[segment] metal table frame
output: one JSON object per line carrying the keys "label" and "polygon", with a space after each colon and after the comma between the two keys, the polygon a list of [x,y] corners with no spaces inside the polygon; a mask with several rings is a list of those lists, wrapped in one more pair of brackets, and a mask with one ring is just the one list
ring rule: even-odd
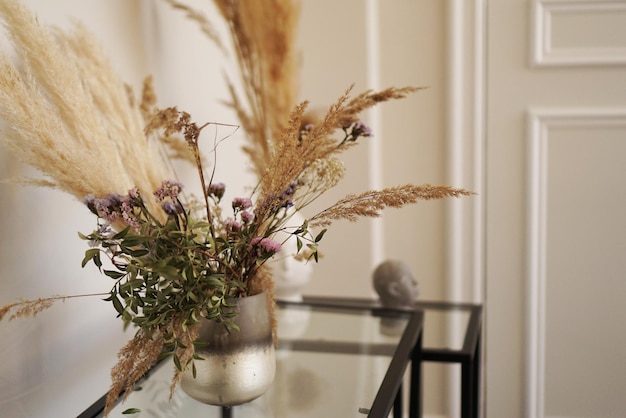
{"label": "metal table frame", "polygon": [[[417,310],[412,312],[409,321],[395,350],[390,351],[383,346],[369,350],[368,353],[392,356],[392,360],[370,409],[362,412],[369,418],[387,418],[393,408],[393,418],[403,418],[403,403],[402,392],[403,378],[409,362],[411,362],[410,377],[410,393],[417,395],[411,397],[409,407],[409,418],[422,418],[422,410],[421,390],[422,384],[422,367],[423,313]],[[280,305],[304,305],[319,308],[347,310],[347,309],[362,310],[370,310],[376,316],[389,316],[406,314],[406,310],[389,309],[376,304],[355,304],[353,299],[326,297],[305,297],[303,302],[294,302],[276,301]],[[331,344],[327,341],[318,343],[308,341],[295,343],[294,350],[343,353],[363,353],[363,347],[356,343],[337,343]],[[290,344],[294,343],[287,340],[279,344]],[[233,418],[225,415],[221,418]]]}
{"label": "metal table frame", "polygon": [[[421,361],[461,364],[461,418],[478,418],[480,411],[480,389],[482,322],[482,305],[476,304],[426,301],[418,301],[414,306],[414,310],[467,311],[470,315],[463,341],[462,349],[436,348],[422,347]],[[315,304],[334,303],[344,306],[365,307],[380,307],[380,302],[370,299],[350,298],[305,297],[303,302]],[[422,411],[422,393],[416,393],[423,386],[411,384],[411,411],[416,410]],[[420,405],[412,405],[416,402]],[[425,328],[429,324],[424,324]]]}

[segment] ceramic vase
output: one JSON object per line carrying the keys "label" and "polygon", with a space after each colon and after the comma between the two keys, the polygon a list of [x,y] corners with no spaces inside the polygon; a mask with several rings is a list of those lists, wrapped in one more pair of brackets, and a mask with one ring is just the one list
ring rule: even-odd
{"label": "ceramic vase", "polygon": [[204,319],[201,324],[198,339],[202,344],[196,347],[196,354],[204,360],[194,360],[196,371],[195,379],[190,366],[185,372],[181,384],[183,391],[193,398],[202,403],[221,406],[232,406],[242,404],[256,399],[268,390],[274,381],[276,364],[270,310],[271,302],[265,292],[257,295],[232,300],[233,307],[228,309],[237,313],[233,320],[240,330],[227,329],[222,323]]}

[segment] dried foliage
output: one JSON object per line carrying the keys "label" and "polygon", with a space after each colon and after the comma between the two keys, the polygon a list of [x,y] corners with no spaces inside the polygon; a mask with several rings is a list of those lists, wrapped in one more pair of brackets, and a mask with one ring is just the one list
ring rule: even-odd
{"label": "dried foliage", "polygon": [[81,199],[88,194],[102,195],[113,192],[123,192],[134,186],[149,193],[169,174],[153,145],[147,142],[143,132],[144,123],[139,110],[131,105],[126,88],[104,57],[104,53],[87,29],[78,23],[68,32],[39,24],[35,16],[16,0],[0,1],[0,13],[18,55],[20,70],[13,65],[7,53],[0,54],[0,118],[6,122],[2,127],[0,142],[12,150],[21,161],[38,169],[46,175],[54,186]]}
{"label": "dried foliage", "polygon": [[39,298],[31,300],[21,300],[21,301],[8,304],[0,308],[0,321],[12,311],[12,313],[7,319],[11,321],[20,318],[34,318],[41,312],[53,306],[56,302],[63,301],[74,298],[78,298],[98,296],[106,296],[106,293],[97,293],[95,294],[88,294],[65,296],[53,296],[45,298]]}
{"label": "dried foliage", "polygon": [[163,0],[173,8],[184,11],[187,18],[197,23],[204,34],[210,39],[226,54],[226,49],[222,42],[220,37],[212,23],[204,14],[193,8],[187,5],[174,0]]}
{"label": "dried foliage", "polygon": [[471,192],[446,186],[423,185],[419,186],[409,184],[384,189],[379,191],[368,191],[357,195],[351,194],[340,200],[330,207],[309,218],[310,227],[322,227],[331,225],[335,221],[342,220],[355,221],[362,217],[378,217],[384,208],[398,208],[421,201],[452,197],[469,196]]}
{"label": "dried foliage", "polygon": [[[227,75],[231,97],[230,105],[235,111],[250,143],[242,148],[252,162],[255,173],[261,176],[267,168],[275,149],[280,148],[282,137],[281,133],[297,100],[299,76],[299,57],[296,45],[298,23],[301,9],[299,0],[249,0],[245,1],[213,0],[216,7],[229,28],[231,44],[239,70],[239,79],[242,91],[236,91],[234,78]],[[184,4],[170,0],[164,0],[177,8],[185,11],[190,19],[198,23],[203,31],[206,25],[212,26],[202,13]],[[213,31],[208,37],[220,47],[224,46]]]}
{"label": "dried foliage", "polygon": [[162,352],[164,341],[163,334],[159,333],[151,334],[140,329],[135,335],[118,353],[118,361],[111,371],[111,386],[107,396],[105,405],[104,416],[107,416],[122,392],[124,392],[123,400],[129,396],[135,383],[152,367]]}
{"label": "dried foliage", "polygon": [[15,311],[9,316],[9,320],[13,320],[19,318],[30,317],[34,318],[42,311],[52,306],[56,301],[63,300],[63,297],[56,298],[53,297],[49,298],[40,298],[33,300],[25,300],[18,302],[16,302],[6,305],[0,309],[0,321],[11,311]]}

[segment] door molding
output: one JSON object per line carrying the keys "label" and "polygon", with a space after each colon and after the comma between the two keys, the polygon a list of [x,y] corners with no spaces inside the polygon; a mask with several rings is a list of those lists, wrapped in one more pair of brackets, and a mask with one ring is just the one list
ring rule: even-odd
{"label": "door molding", "polygon": [[[589,46],[577,47],[558,46],[555,41],[554,34],[558,29],[558,22],[559,18],[563,20],[574,17],[586,17],[590,19],[592,14],[597,16],[604,15],[606,25],[626,26],[626,2],[622,0],[534,0],[532,4],[532,25],[530,46],[533,65],[540,67],[549,66],[626,65],[626,47],[620,46],[593,45],[593,41]],[[616,20],[616,16],[623,16],[620,23]],[[616,33],[620,29],[616,28]]]}
{"label": "door molding", "polygon": [[526,381],[525,394],[527,416],[531,418],[544,418],[545,399],[546,291],[547,276],[546,271],[547,244],[548,150],[551,128],[602,127],[626,126],[626,108],[532,108],[528,110],[528,158],[527,183],[528,187],[527,228],[527,246],[526,311],[525,315],[526,333]]}

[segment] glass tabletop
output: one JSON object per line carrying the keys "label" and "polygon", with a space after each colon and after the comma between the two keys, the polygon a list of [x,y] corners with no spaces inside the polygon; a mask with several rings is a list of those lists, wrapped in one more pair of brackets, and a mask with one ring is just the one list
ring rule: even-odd
{"label": "glass tabletop", "polygon": [[[402,308],[409,311],[418,310],[423,312],[424,316],[423,339],[423,348],[425,352],[434,351],[446,351],[462,353],[471,350],[480,331],[482,318],[482,305],[467,303],[461,303],[434,301],[426,301],[418,300],[413,306]],[[374,299],[354,298],[340,298],[305,296],[304,301],[308,303],[324,305],[334,303],[340,303],[345,306],[358,307],[369,307],[374,308],[382,306],[379,301]]]}
{"label": "glass tabletop", "polygon": [[[386,392],[400,384],[407,363],[421,329],[423,317],[421,312],[402,312],[383,309],[333,306],[319,306],[313,303],[280,303],[277,312],[279,345],[276,354],[276,377],[273,385],[267,393],[252,402],[232,408],[229,412],[233,417],[260,418],[273,418],[366,417],[374,402],[393,404],[393,395]],[[154,367],[122,405],[118,404],[108,416],[113,418],[132,417],[189,417],[218,418],[222,416],[222,408],[203,404],[189,397],[179,387],[170,402],[169,391],[174,366],[171,361],[165,361]],[[129,408],[138,408],[142,412],[132,415],[121,414]],[[100,413],[89,415],[85,413],[80,418],[101,417]]]}

